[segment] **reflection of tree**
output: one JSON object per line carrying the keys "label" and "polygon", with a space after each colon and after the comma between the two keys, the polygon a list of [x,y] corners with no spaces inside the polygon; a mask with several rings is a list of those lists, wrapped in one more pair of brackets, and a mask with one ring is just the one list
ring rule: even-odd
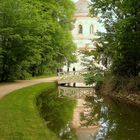
{"label": "reflection of tree", "polygon": [[140,126],[137,124],[140,124],[140,118],[139,120],[140,113],[139,109],[136,109],[133,107],[128,106],[118,102],[115,102],[110,99],[108,99],[104,98],[104,100],[98,96],[94,95],[96,96],[92,96],[86,97],[86,101],[85,108],[88,109],[89,113],[85,115],[82,116],[83,124],[85,126],[92,126],[98,123],[100,126],[99,130],[95,138],[95,140],[124,140],[128,139],[133,140],[140,139],[140,130]]}
{"label": "reflection of tree", "polygon": [[99,124],[100,124],[100,128],[98,133],[96,137],[101,138],[105,138],[111,130],[112,133],[112,131],[115,127],[115,123],[110,120],[113,120],[109,118],[112,116],[109,116],[109,112],[111,112],[109,108],[106,104],[103,103],[103,99],[97,96],[93,97],[94,96],[88,96],[90,97],[86,97],[86,101],[85,108],[91,111],[87,114],[86,115],[82,114],[81,115],[82,117],[81,118],[84,123],[81,125],[86,126],[93,126]]}
{"label": "reflection of tree", "polygon": [[94,97],[90,96],[89,96],[84,100],[86,100],[85,107],[86,110],[84,110],[88,112],[85,114],[82,113],[81,116],[81,118],[84,123],[81,125],[88,126],[93,126],[98,124],[99,120],[101,117],[101,111],[100,113],[101,107],[101,102],[97,101],[99,100]]}

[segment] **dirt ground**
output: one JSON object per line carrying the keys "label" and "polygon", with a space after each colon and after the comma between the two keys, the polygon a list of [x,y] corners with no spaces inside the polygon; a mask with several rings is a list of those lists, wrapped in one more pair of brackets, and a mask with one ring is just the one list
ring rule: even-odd
{"label": "dirt ground", "polygon": [[55,81],[59,78],[55,77],[51,77],[53,78],[45,78],[33,80],[20,80],[13,83],[8,83],[0,86],[0,99],[11,92],[18,89],[29,86],[41,83],[50,82]]}

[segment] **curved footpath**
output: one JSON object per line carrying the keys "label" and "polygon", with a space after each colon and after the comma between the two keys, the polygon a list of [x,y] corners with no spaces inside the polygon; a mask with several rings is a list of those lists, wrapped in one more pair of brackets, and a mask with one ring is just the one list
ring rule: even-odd
{"label": "curved footpath", "polygon": [[21,80],[17,81],[14,83],[8,83],[4,85],[0,86],[0,99],[6,95],[10,93],[15,90],[29,86],[41,83],[50,82],[56,81],[59,79],[56,77],[52,77],[50,78],[46,78],[31,80]]}
{"label": "curved footpath", "polygon": [[[77,133],[79,140],[82,140],[89,139],[90,136],[94,137],[98,130],[99,126],[95,126],[87,128],[81,128],[80,119],[80,114],[83,110],[84,109],[83,102],[80,101],[75,109],[73,116],[73,127],[77,129]],[[41,83],[52,82],[59,80],[58,79],[58,77],[53,77],[49,78],[45,78],[32,80],[21,80],[17,81],[14,83],[8,83],[4,85],[1,85],[0,88],[0,99],[6,95],[10,93],[15,90],[29,86]]]}

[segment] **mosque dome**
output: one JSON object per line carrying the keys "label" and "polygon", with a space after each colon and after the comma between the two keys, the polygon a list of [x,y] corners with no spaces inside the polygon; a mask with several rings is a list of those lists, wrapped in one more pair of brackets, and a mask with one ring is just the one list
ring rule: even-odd
{"label": "mosque dome", "polygon": [[79,1],[75,3],[76,9],[75,16],[88,16],[89,14],[89,4],[90,4],[88,0],[77,0]]}

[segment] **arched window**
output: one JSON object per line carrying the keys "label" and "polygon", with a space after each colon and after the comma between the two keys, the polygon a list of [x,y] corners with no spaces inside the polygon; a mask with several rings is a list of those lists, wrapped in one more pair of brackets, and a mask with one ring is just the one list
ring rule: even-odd
{"label": "arched window", "polygon": [[83,33],[83,26],[80,24],[78,27],[78,33],[81,34]]}
{"label": "arched window", "polygon": [[94,32],[94,28],[92,24],[90,27],[90,34],[93,34]]}

